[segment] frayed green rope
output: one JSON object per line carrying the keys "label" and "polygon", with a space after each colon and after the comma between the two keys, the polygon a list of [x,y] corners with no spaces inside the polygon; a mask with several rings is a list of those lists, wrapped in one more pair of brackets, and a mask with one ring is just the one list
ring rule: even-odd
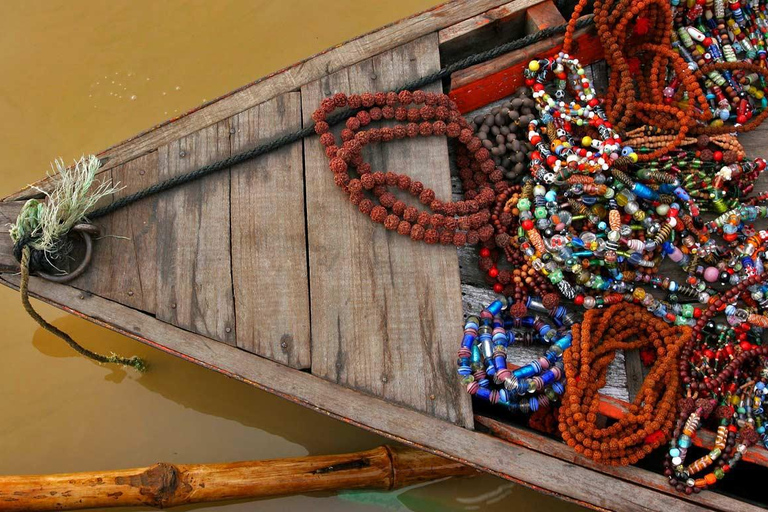
{"label": "frayed green rope", "polygon": [[46,321],[33,307],[29,299],[29,292],[28,288],[29,280],[29,265],[31,249],[28,245],[22,248],[20,292],[22,303],[24,308],[27,312],[42,328],[63,340],[78,353],[95,361],[104,364],[109,363],[132,367],[141,373],[147,371],[147,365],[144,360],[136,356],[128,358],[113,353],[107,356],[94,352],[83,347],[79,344],[68,334]]}

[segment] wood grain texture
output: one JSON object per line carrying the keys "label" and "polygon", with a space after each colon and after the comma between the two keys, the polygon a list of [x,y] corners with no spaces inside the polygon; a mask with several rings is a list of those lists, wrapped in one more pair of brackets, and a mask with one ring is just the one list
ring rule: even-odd
{"label": "wood grain texture", "polygon": [[[157,318],[185,329],[231,344],[236,343],[235,315],[231,272],[230,239],[230,172],[226,170],[165,192],[158,200],[157,213]],[[163,180],[230,156],[229,122],[221,122],[162,147],[158,151],[159,179]]]}
{"label": "wood grain texture", "polygon": [[[148,198],[97,220],[96,225],[102,230],[102,237],[95,243],[92,264],[84,275],[71,282],[72,286],[116,301],[131,307],[151,313],[155,313],[157,282],[156,259],[157,245],[156,198]],[[113,184],[122,188],[113,195],[113,199],[134,193],[158,181],[158,152],[152,152],[100,174],[109,176]]]}
{"label": "wood grain texture", "polygon": [[[454,352],[461,335],[462,318],[457,255],[452,247],[428,246],[384,229],[359,212],[335,185],[323,148],[315,139],[305,144],[305,160],[312,316],[312,372],[321,377],[468,427],[472,424],[469,398],[455,380]],[[439,69],[437,34],[432,34],[302,88],[303,116],[308,120],[323,98],[334,93],[390,90],[402,82]],[[448,199],[451,195],[447,145],[443,137],[392,142],[366,148],[364,155],[375,170],[392,170],[421,180],[435,191],[438,198]],[[438,84],[429,90],[439,91]]]}
{"label": "wood grain texture", "polygon": [[9,235],[10,227],[15,221],[25,201],[15,201],[11,202],[0,202],[0,271],[15,272],[19,271],[19,263],[13,256],[13,243]]}
{"label": "wood grain texture", "polygon": [[525,11],[536,5],[543,0],[514,0],[443,29],[438,32],[442,65],[448,65],[474,53],[489,49],[503,41],[514,39],[522,32],[526,18]]}
{"label": "wood grain texture", "polygon": [[744,504],[734,499],[711,491],[705,491],[695,495],[685,495],[678,492],[665,481],[659,481],[654,474],[642,469],[632,466],[617,467],[600,464],[578,453],[572,448],[557,441],[537,435],[529,431],[513,427],[491,418],[475,415],[476,423],[483,426],[502,439],[514,444],[552,455],[566,462],[577,464],[630,483],[637,484],[689,502],[695,505],[707,507],[716,510],[730,510],[732,506],[740,510]]}
{"label": "wood grain texture", "polygon": [[[200,106],[175,119],[167,121],[103,151],[99,156],[107,159],[105,170],[125,162],[234,115],[284,93],[297,90],[301,86],[425,35],[439,30],[503,4],[506,0],[454,0],[386,26],[338,45],[258,80],[217,99]],[[27,187],[19,192],[6,197],[6,201],[34,197],[37,193],[33,188]],[[50,186],[50,180],[45,178],[34,185],[44,189]]]}
{"label": "wood grain texture", "polygon": [[[338,385],[305,372],[294,370],[264,358],[249,354],[223,343],[212,343],[210,339],[172,326],[153,317],[94,295],[85,295],[71,287],[45,282],[33,277],[30,283],[30,294],[52,305],[170,353],[240,380],[325,414],[362,427],[390,438],[475,467],[557,497],[602,510],[615,510],[619,512],[649,511],[670,512],[708,509],[639,485],[625,482],[536,451],[477,432],[471,431],[425,414]],[[18,288],[18,276],[1,274],[0,283]],[[734,501],[729,511],[754,511],[756,507]],[[660,484],[665,482],[664,476],[649,473],[647,478]]]}
{"label": "wood grain texture", "polygon": [[525,12],[526,18],[525,25],[526,29],[526,33],[534,33],[549,28],[564,24],[566,21],[552,0],[546,0],[530,8]]}
{"label": "wood grain texture", "polygon": [[371,489],[390,490],[427,481],[476,473],[471,468],[417,449],[402,447],[379,446],[373,449],[355,453],[214,464],[173,464],[161,462],[142,468],[46,475],[0,476],[0,501],[5,512],[38,512],[138,506],[168,508],[192,504],[293,495],[311,492],[327,492],[356,489]]}
{"label": "wood grain texture", "polygon": [[[231,210],[232,270],[237,320],[237,346],[241,348],[296,368],[308,368],[310,364],[310,331],[308,277],[306,246],[302,141],[272,153],[231,168]],[[300,129],[302,124],[300,93],[288,93],[233,117],[231,121],[231,149],[234,154],[247,149],[262,140],[284,132]]]}

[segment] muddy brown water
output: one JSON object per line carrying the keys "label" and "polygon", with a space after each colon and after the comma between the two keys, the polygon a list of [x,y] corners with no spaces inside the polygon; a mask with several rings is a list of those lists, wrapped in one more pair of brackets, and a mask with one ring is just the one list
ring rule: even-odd
{"label": "muddy brown water", "polygon": [[[29,2],[2,2],[0,21],[0,197],[42,177],[56,156],[68,160],[96,151],[323,49],[436,4],[433,0],[362,1],[188,0],[147,1],[41,0]],[[334,420],[38,303],[42,314],[91,348],[147,358],[153,370],[141,376],[110,367],[102,367],[74,354],[64,343],[38,328],[23,312],[16,292],[0,286],[0,390],[0,474],[67,472],[143,466],[159,461],[199,463],[337,453],[365,449],[384,443],[386,439]],[[400,510],[563,510],[576,508],[496,478],[484,476],[429,484],[394,492],[347,492],[336,495],[310,495],[258,501],[185,507],[180,510],[240,511],[331,510],[335,511]]]}

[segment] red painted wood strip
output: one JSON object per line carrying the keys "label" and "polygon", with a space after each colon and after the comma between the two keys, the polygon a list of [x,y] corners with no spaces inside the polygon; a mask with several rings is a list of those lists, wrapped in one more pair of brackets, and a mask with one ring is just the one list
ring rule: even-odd
{"label": "red painted wood strip", "polygon": [[[559,36],[532,45],[485,63],[454,74],[451,79],[453,89],[449,94],[457,104],[462,113],[469,112],[510,95],[518,88],[524,84],[523,71],[531,59],[549,57],[562,50],[563,37]],[[587,65],[603,58],[602,48],[596,35],[590,28],[577,31],[574,41],[579,49],[578,55],[582,65]]]}

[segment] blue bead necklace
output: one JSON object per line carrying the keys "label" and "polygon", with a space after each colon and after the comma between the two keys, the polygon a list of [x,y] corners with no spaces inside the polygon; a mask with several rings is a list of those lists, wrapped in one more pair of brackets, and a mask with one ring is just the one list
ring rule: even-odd
{"label": "blue bead necklace", "polygon": [[[472,315],[466,321],[462,342],[458,354],[458,373],[468,392],[479,399],[503,406],[513,412],[530,413],[549,406],[564,392],[563,352],[571,346],[572,336],[569,329],[575,322],[574,318],[562,305],[548,311],[538,298],[530,297],[523,303],[510,304],[506,297],[496,300],[486,307],[478,316]],[[543,343],[549,346],[543,356],[519,368],[511,369],[507,363],[507,352],[515,342],[523,340]]]}

